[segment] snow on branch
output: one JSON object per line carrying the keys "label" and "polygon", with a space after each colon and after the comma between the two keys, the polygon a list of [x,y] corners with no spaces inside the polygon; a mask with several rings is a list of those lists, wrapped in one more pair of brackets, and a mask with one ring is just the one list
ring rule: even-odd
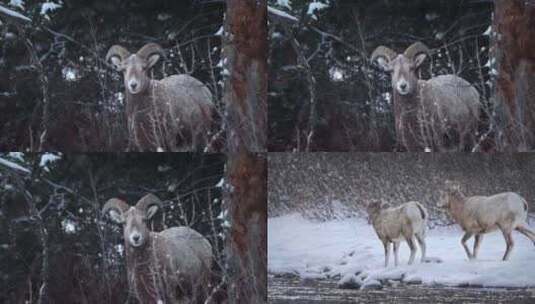
{"label": "snow on branch", "polygon": [[268,13],[280,19],[287,20],[294,22],[298,22],[299,21],[298,18],[295,17],[285,12],[275,8],[268,6]]}
{"label": "snow on branch", "polygon": [[15,20],[27,22],[31,22],[31,19],[17,12],[10,9],[3,7],[5,6],[0,5],[0,15],[3,15],[9,18],[15,19]]}
{"label": "snow on branch", "polygon": [[27,169],[15,163],[5,159],[1,158],[0,159],[0,165],[2,165],[18,171],[21,171],[25,173],[30,173],[30,170]]}

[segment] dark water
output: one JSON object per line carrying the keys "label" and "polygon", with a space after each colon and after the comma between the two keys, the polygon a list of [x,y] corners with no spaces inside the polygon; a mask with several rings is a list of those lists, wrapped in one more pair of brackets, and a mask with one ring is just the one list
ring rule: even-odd
{"label": "dark water", "polygon": [[337,289],[335,281],[321,280],[310,280],[304,282],[297,278],[277,278],[270,276],[268,280],[268,302],[280,304],[287,303],[297,304],[312,303],[327,303],[331,304],[346,303],[420,303],[431,304],[454,303],[516,303],[535,304],[535,289],[464,288],[439,287],[416,285],[400,285],[396,287],[386,287],[381,290],[359,290]]}

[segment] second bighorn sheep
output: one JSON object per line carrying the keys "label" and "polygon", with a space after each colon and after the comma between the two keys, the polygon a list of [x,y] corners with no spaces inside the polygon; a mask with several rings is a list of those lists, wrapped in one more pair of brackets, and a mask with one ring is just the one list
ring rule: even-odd
{"label": "second bighorn sheep", "polygon": [[124,234],[127,274],[130,291],[136,296],[140,303],[195,303],[203,299],[209,282],[213,258],[212,247],[206,238],[194,230],[187,227],[174,227],[158,232],[151,232],[146,224],[162,206],[161,202],[154,194],[147,194],[136,205],[131,207],[123,201],[115,198],[107,201],[102,210],[103,215],[109,215],[112,220],[124,226]]}
{"label": "second bighorn sheep", "polygon": [[[466,253],[469,260],[476,259],[478,254],[480,244],[484,234],[500,229],[506,241],[506,249],[503,259],[504,261],[508,259],[513,248],[514,244],[511,231],[515,230],[523,234],[535,243],[535,233],[527,228],[526,220],[528,211],[528,206],[526,200],[516,193],[512,192],[501,193],[490,196],[478,196],[466,197],[461,191],[459,185],[448,183],[445,191],[441,191],[440,196],[439,207],[446,208],[452,217],[461,227],[465,233],[462,238],[461,243]],[[466,243],[473,235],[475,238],[473,252],[470,251]]]}
{"label": "second bighorn sheep", "polygon": [[479,93],[469,82],[455,75],[443,75],[434,77],[428,80],[418,80],[417,71],[426,58],[430,56],[430,50],[422,42],[416,42],[407,48],[404,53],[398,54],[391,49],[384,46],[377,47],[371,55],[371,60],[376,61],[383,70],[391,73],[392,79],[393,98],[396,138],[400,146],[409,151],[421,151],[425,148],[444,149],[444,136],[455,134],[459,137],[458,150],[464,150],[466,145],[473,145],[479,119],[480,111]]}
{"label": "second bighorn sheep", "polygon": [[383,243],[385,254],[385,267],[388,266],[390,251],[390,243],[393,243],[395,263],[396,267],[398,264],[398,252],[400,241],[404,239],[407,243],[411,251],[408,265],[412,264],[414,260],[416,252],[415,238],[419,244],[421,251],[421,261],[425,262],[426,248],[425,237],[427,221],[427,211],[420,203],[413,201],[405,203],[397,207],[391,208],[385,208],[380,201],[371,202],[367,207],[367,211],[370,220],[379,238]]}
{"label": "second bighorn sheep", "polygon": [[214,108],[211,92],[202,82],[188,75],[172,75],[160,80],[151,79],[148,74],[150,70],[164,54],[163,48],[155,43],[148,43],[136,53],[132,54],[121,46],[115,45],[110,48],[106,56],[106,62],[110,61],[116,70],[124,74],[124,80],[126,100],[126,112],[130,147],[142,151],[173,150],[199,150],[205,146],[212,123]]}

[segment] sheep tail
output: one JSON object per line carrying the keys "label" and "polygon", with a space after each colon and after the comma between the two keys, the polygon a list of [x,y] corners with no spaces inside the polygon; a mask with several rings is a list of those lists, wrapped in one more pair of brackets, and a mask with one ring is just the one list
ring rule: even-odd
{"label": "sheep tail", "polygon": [[420,212],[422,219],[426,220],[427,218],[427,213],[424,208],[420,203],[416,202],[416,206],[417,206]]}

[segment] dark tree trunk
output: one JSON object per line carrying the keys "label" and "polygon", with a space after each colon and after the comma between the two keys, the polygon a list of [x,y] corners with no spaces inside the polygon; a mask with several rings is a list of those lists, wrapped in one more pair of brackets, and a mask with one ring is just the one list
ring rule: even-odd
{"label": "dark tree trunk", "polygon": [[496,0],[495,5],[494,27],[497,35],[495,37],[497,70],[498,70],[496,98],[497,105],[503,108],[504,149],[510,151],[522,151],[535,149],[535,138],[534,134],[535,126],[535,41],[533,33],[535,26],[535,5],[534,1],[512,0]]}
{"label": "dark tree trunk", "polygon": [[234,152],[244,148],[249,151],[261,152],[266,150],[267,118],[267,56],[268,52],[267,35],[267,6],[265,0],[228,0],[225,25],[224,52],[227,62],[226,66],[230,74],[225,86],[224,101],[226,105],[227,117],[226,123],[227,131],[228,150]]}
{"label": "dark tree trunk", "polygon": [[228,293],[229,303],[267,303],[267,179],[267,161],[265,155],[241,152],[229,155],[227,176],[232,189],[230,194],[228,207],[231,224],[230,236],[227,240],[227,257],[229,273]]}

